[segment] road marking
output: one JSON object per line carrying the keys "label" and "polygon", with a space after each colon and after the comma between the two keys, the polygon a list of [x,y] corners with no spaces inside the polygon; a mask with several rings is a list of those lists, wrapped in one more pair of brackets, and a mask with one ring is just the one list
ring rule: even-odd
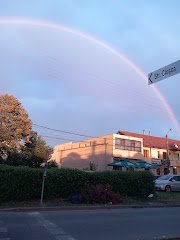
{"label": "road marking", "polygon": [[75,238],[74,238],[70,235],[66,233],[63,229],[52,222],[51,222],[41,215],[40,214],[39,212],[32,212],[28,214],[31,216],[37,217],[36,218],[37,220],[40,224],[42,226],[46,229],[54,236],[56,240],[75,240]]}
{"label": "road marking", "polygon": [[39,215],[39,212],[30,212],[29,214],[30,216],[34,216]]}

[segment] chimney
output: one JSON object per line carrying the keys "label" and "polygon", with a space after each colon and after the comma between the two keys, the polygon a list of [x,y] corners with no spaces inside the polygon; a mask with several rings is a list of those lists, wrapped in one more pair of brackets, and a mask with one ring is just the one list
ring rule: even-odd
{"label": "chimney", "polygon": [[145,134],[145,130],[143,130],[143,136]]}
{"label": "chimney", "polygon": [[149,136],[151,136],[151,131],[149,131]]}

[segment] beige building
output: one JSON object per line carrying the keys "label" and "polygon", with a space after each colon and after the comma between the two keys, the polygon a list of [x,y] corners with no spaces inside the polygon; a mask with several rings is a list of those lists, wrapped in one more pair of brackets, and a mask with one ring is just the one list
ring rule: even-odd
{"label": "beige building", "polygon": [[168,169],[167,160],[170,159],[170,172],[175,174],[180,172],[180,141],[164,138],[152,136],[144,134],[140,134],[124,131],[119,131],[115,134],[111,134],[104,136],[96,138],[92,138],[88,140],[80,142],[70,142],[58,145],[54,148],[54,152],[51,158],[58,163],[59,167],[68,168],[76,168],[82,170],[96,170],[100,171],[105,170],[112,170],[112,167],[108,166],[108,164],[121,159],[126,158],[132,162],[136,162],[140,160],[144,160],[150,163],[157,165],[158,168],[156,170],[152,170],[154,174],[163,175],[167,173]]}

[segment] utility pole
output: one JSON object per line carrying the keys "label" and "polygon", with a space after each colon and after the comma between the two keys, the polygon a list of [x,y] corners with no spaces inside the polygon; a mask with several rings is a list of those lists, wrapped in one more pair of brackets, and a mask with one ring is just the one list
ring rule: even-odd
{"label": "utility pole", "polygon": [[107,154],[107,143],[106,138],[104,138],[105,152],[105,157],[106,169],[107,171],[107,161],[106,163],[107,160],[107,156],[106,158]]}
{"label": "utility pole", "polygon": [[170,128],[167,133],[166,136],[166,149],[167,153],[166,156],[168,171],[168,175],[170,172],[170,166],[169,153],[169,145],[168,134],[171,130],[172,132],[172,128]]}
{"label": "utility pole", "polygon": [[40,201],[41,205],[43,205],[43,201],[44,191],[45,180],[47,176],[47,172],[48,162],[48,156],[49,158],[48,150],[46,150],[45,164],[44,167],[43,179],[42,184],[41,196],[41,200]]}

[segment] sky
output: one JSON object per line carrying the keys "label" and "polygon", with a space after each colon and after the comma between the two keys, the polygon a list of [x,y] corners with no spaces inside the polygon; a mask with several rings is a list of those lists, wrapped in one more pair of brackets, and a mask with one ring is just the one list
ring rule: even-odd
{"label": "sky", "polygon": [[90,136],[94,137],[114,133],[120,130],[125,130],[140,133],[151,133],[152,135],[164,137],[168,131],[169,138],[180,139],[180,112],[179,103],[180,99],[179,92],[180,87],[179,74],[149,86],[147,77],[148,73],[178,60],[180,55],[180,46],[179,42],[180,36],[180,17],[179,13],[180,5],[180,0],[163,1],[125,0],[114,0],[110,1],[102,0],[89,0],[85,1],[79,0],[0,0],[0,94],[8,93],[14,95],[23,105],[33,123],[33,129],[44,138],[47,143],[52,146],[69,141],[80,141]]}

